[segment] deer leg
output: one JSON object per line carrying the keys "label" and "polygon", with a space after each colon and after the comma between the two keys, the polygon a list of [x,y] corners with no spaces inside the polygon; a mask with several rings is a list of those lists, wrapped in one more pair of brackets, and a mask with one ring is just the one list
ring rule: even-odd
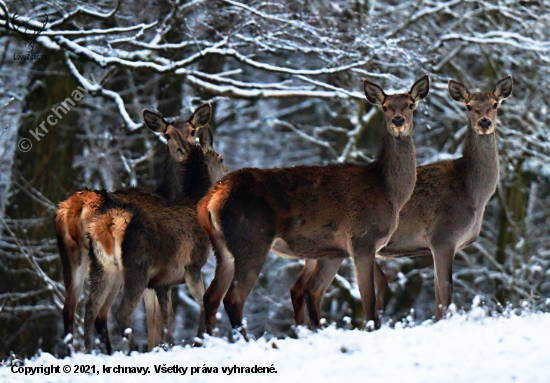
{"label": "deer leg", "polygon": [[86,303],[84,323],[84,348],[86,353],[90,353],[92,348],[92,338],[93,328],[100,309],[104,304],[111,290],[110,275],[98,264],[94,266],[93,263],[90,272],[90,283],[91,289]]}
{"label": "deer leg", "polygon": [[437,321],[443,318],[446,314],[448,308],[452,301],[453,290],[452,281],[452,264],[455,252],[455,247],[447,244],[437,245],[432,247],[432,251],[434,256],[435,282],[436,298],[435,319]]}
{"label": "deer leg", "polygon": [[116,317],[119,329],[129,342],[130,351],[135,350],[135,344],[131,327],[132,325],[132,317],[140,302],[149,280],[149,274],[143,271],[143,269],[133,270],[125,269],[123,294],[120,305],[116,313]]}
{"label": "deer leg", "polygon": [[385,303],[385,298],[389,288],[388,282],[384,272],[382,270],[375,260],[374,266],[375,264],[374,273],[374,281],[376,288],[376,300],[375,311],[377,316],[382,316],[384,311]]}
{"label": "deer leg", "polygon": [[305,323],[306,306],[304,296],[304,290],[305,286],[309,279],[315,267],[316,263],[315,259],[306,259],[304,267],[298,279],[291,289],[290,293],[293,307],[294,311],[294,317],[296,325],[304,325]]}
{"label": "deer leg", "polygon": [[171,292],[172,294],[172,286],[158,286],[155,290],[158,301],[160,307],[160,311],[162,315],[162,321],[163,329],[162,327],[163,337],[164,341],[169,345],[173,345],[173,338],[175,322],[175,317],[173,309]]}
{"label": "deer leg", "polygon": [[322,299],[326,291],[339,269],[343,259],[339,258],[335,258],[333,259],[318,259],[314,269],[304,289],[304,295],[308,308],[311,324],[313,329],[316,329],[320,327],[321,315],[321,305]]}
{"label": "deer leg", "polygon": [[435,303],[435,313],[436,317],[435,321],[440,320],[437,318],[438,314],[438,306],[439,306],[438,302],[442,301],[441,300],[438,288],[437,287],[438,285],[437,280],[437,276],[435,270],[435,259],[434,262],[434,277]]}
{"label": "deer leg", "polygon": [[203,298],[205,313],[205,331],[211,336],[215,327],[217,312],[222,300],[226,294],[233,278],[234,272],[234,258],[227,248],[225,242],[219,235],[214,238],[211,238],[217,263],[214,278],[205,293]]}
{"label": "deer leg", "polygon": [[102,343],[105,345],[107,354],[112,355],[113,351],[109,336],[108,327],[108,315],[111,307],[120,289],[121,283],[119,278],[115,277],[111,279],[110,289],[104,303],[99,310],[98,315],[96,319],[94,324],[98,335]]}
{"label": "deer leg", "polygon": [[152,351],[154,347],[162,342],[163,325],[162,324],[163,320],[160,305],[160,295],[157,291],[163,291],[164,286],[155,288],[155,290],[147,289],[143,292],[143,297],[146,315],[148,340],[148,351]]}
{"label": "deer leg", "polygon": [[[253,288],[257,279],[266,260],[271,246],[271,242],[267,243],[254,245],[254,252],[250,254],[240,254],[236,253],[235,269],[233,281],[224,299],[224,306],[230,320],[233,329],[237,330],[243,335],[244,339],[248,341],[248,337],[246,330],[243,326],[243,314],[245,301]],[[238,249],[239,253],[244,250]]]}
{"label": "deer leg", "polygon": [[[65,337],[69,334],[73,335],[74,331],[75,314],[79,299],[88,270],[88,260],[87,256],[81,258],[81,263],[76,268],[70,270],[70,275],[65,278],[65,283],[66,293],[63,310]],[[72,338],[68,343],[72,343]]]}
{"label": "deer leg", "polygon": [[185,277],[185,281],[188,289],[191,295],[200,306],[200,314],[199,325],[197,335],[198,337],[202,337],[205,331],[205,316],[204,299],[205,289],[204,285],[203,276],[201,272],[201,267],[188,266],[186,270]]}
{"label": "deer leg", "polygon": [[375,328],[379,328],[380,324],[379,318],[375,315],[376,299],[374,282],[375,256],[375,248],[373,244],[375,242],[363,237],[361,237],[354,246],[353,253],[353,260],[355,265],[356,277],[359,290],[361,297],[362,305],[366,315],[367,325],[374,320]]}

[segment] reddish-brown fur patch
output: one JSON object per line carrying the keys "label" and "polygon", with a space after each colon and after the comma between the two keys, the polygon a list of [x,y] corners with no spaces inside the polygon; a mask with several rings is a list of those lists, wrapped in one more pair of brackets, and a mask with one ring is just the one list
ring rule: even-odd
{"label": "reddish-brown fur patch", "polygon": [[120,246],[122,242],[126,228],[131,219],[132,215],[128,212],[122,209],[118,208],[113,210],[113,216],[111,232],[113,237],[118,245]]}
{"label": "reddish-brown fur patch", "polygon": [[219,183],[213,187],[203,199],[199,202],[198,209],[198,219],[203,229],[209,236],[213,236],[213,231],[211,219],[210,220],[211,215],[217,215],[223,206],[223,205],[231,190],[231,185],[228,181],[224,183]]}
{"label": "reddish-brown fur patch", "polygon": [[212,195],[209,194],[200,201],[198,205],[198,219],[201,226],[206,233],[211,237],[213,233],[212,230],[209,211],[208,210],[208,204]]}
{"label": "reddish-brown fur patch", "polygon": [[[71,196],[66,200],[59,203],[59,205],[56,216],[56,231],[63,240],[68,251],[69,257],[72,258],[78,255],[76,251],[81,245],[85,246],[87,244],[81,244],[82,224],[83,212],[87,212],[88,215],[96,210],[102,202],[102,198],[94,191],[83,190],[76,193]],[[77,259],[71,259],[72,262],[77,262]]]}
{"label": "reddish-brown fur patch", "polygon": [[119,247],[122,242],[126,227],[131,218],[131,214],[128,212],[120,208],[112,208],[103,214],[94,216],[86,226],[86,230],[90,235],[93,241],[101,245],[106,255],[113,256],[115,252],[115,242]]}
{"label": "reddish-brown fur patch", "polygon": [[112,223],[112,211],[94,218],[88,225],[86,230],[89,234],[94,242],[99,243],[102,247],[106,255],[114,255],[114,239],[111,232],[110,228]]}

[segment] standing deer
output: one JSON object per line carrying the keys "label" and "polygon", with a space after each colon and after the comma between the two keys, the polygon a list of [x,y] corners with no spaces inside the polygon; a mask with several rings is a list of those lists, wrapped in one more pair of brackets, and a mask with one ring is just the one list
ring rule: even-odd
{"label": "standing deer", "polygon": [[465,86],[453,80],[449,80],[449,92],[453,100],[463,103],[467,109],[468,119],[468,127],[462,157],[454,160],[443,161],[419,167],[417,173],[417,183],[412,196],[400,213],[399,226],[386,247],[379,252],[381,257],[392,258],[408,256],[433,255],[435,272],[436,320],[443,318],[452,299],[452,263],[457,250],[465,247],[475,241],[480,234],[485,206],[496,190],[499,177],[499,167],[496,132],[498,106],[512,94],[513,81],[510,75],[497,82],[493,92],[470,93]]}
{"label": "standing deer", "polygon": [[[497,82],[493,92],[488,93],[480,92],[471,94],[464,85],[452,80],[449,81],[449,91],[452,98],[456,101],[464,103],[468,114],[468,128],[462,158],[438,162],[418,167],[416,185],[412,195],[399,214],[399,224],[386,247],[382,248],[377,255],[383,258],[395,258],[411,256],[433,256],[435,269],[436,321],[443,317],[452,299],[452,262],[457,250],[465,247],[475,241],[480,233],[485,206],[495,191],[499,176],[499,167],[496,136],[497,110],[502,100],[508,98],[512,92],[513,79],[510,75]],[[298,323],[303,324],[303,316],[298,315],[300,307],[304,305],[304,297],[308,292],[305,283],[316,284],[308,279],[316,262],[308,260],[300,278],[291,291],[291,295]],[[375,270],[375,279],[377,290],[377,310],[382,310],[384,306],[383,298],[388,288],[387,278],[378,266]]]}
{"label": "standing deer", "polygon": [[[150,193],[134,188],[130,188],[111,193],[107,193],[94,190],[79,190],[60,203],[56,215],[56,227],[58,246],[62,264],[63,276],[66,293],[63,310],[64,328],[65,336],[73,334],[73,329],[76,309],[81,291],[89,269],[88,242],[83,224],[89,221],[98,214],[103,204],[105,194],[121,199],[146,202],[151,198]],[[210,117],[210,106],[207,104],[199,107],[188,121],[177,120],[170,122],[166,121],[156,113],[148,111],[143,114],[148,117],[150,130],[162,132],[167,140],[167,147],[164,177],[156,193],[161,198],[171,203],[181,197],[184,191],[179,178],[178,169],[180,165],[170,154],[170,146],[176,138],[191,142],[195,141],[196,130],[207,123]],[[101,310],[96,321],[96,328],[100,334],[107,329],[107,311]],[[163,292],[159,291],[159,297],[164,298]],[[170,300],[170,294],[165,298]],[[172,305],[168,304],[170,310]]]}
{"label": "standing deer", "polygon": [[[417,105],[429,92],[429,78],[425,75],[413,85],[409,93],[392,95],[386,95],[378,85],[365,80],[364,87],[367,100],[384,109],[384,127],[381,151],[377,159],[369,164],[336,164],[324,166],[302,166],[266,170],[251,168],[233,172],[213,187],[199,203],[198,214],[201,225],[212,241],[217,261],[215,276],[204,297],[207,333],[211,333],[215,325],[216,313],[222,299],[233,328],[239,329],[246,339],[246,331],[242,326],[244,304],[266,260],[270,248],[284,257],[314,259],[318,261],[311,277],[317,283],[311,286],[310,300],[318,300],[322,295],[320,288],[337,271],[342,258],[350,256],[354,260],[362,303],[368,320],[376,320],[374,313],[375,298],[373,278],[376,252],[386,244],[397,225],[398,213],[413,191],[416,177],[415,147],[411,136],[413,125],[413,111]],[[312,320],[318,326],[321,312],[313,313]]]}
{"label": "standing deer", "polygon": [[[198,332],[201,336],[204,331],[204,310],[203,305],[204,285],[201,270],[207,260],[210,251],[209,240],[199,224],[197,217],[197,204],[215,182],[229,172],[223,164],[223,159],[212,147],[213,139],[210,129],[205,125],[210,116],[210,106],[198,134],[200,145],[190,143],[178,135],[176,130],[165,130],[169,127],[160,116],[144,110],[144,118],[148,127],[159,132],[166,132],[171,159],[179,166],[173,172],[178,177],[181,195],[172,202],[167,202],[152,193],[145,203],[141,199],[134,201],[105,194],[101,213],[95,216],[85,227],[90,239],[90,294],[87,301],[84,323],[84,344],[86,352],[91,351],[92,329],[98,314],[108,312],[119,289],[123,285],[123,295],[116,316],[119,327],[128,336],[131,350],[135,347],[131,330],[132,317],[146,289],[151,288],[157,292],[164,322],[168,320],[167,289],[175,284],[186,283],[191,294],[201,307],[201,320]],[[166,294],[158,294],[164,290]]]}

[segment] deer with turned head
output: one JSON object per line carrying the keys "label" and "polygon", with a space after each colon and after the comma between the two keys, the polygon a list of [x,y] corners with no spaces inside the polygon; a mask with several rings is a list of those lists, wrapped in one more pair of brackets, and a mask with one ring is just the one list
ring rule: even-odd
{"label": "deer with turned head", "polygon": [[[384,110],[384,125],[381,151],[377,159],[369,164],[346,163],[323,166],[303,166],[275,169],[242,169],[232,173],[216,184],[200,202],[198,208],[199,221],[212,241],[217,261],[215,276],[204,297],[207,330],[210,334],[215,326],[216,313],[222,299],[233,328],[239,329],[246,338],[246,332],[242,325],[244,303],[254,285],[271,249],[284,257],[318,260],[312,275],[317,284],[311,288],[310,300],[318,300],[322,295],[320,288],[328,276],[333,276],[343,257],[352,257],[356,267],[356,275],[367,320],[375,320],[374,272],[376,252],[386,244],[397,225],[398,212],[412,193],[416,177],[415,149],[411,134],[413,127],[413,111],[429,90],[429,79],[426,75],[413,85],[409,93],[386,95],[380,87],[368,81],[363,82],[367,99]],[[319,316],[313,319],[318,322]]]}
{"label": "deer with turned head", "polygon": [[[210,249],[209,240],[199,224],[197,217],[197,204],[215,182],[229,172],[223,164],[223,158],[212,148],[213,138],[207,124],[198,130],[199,144],[191,143],[177,135],[177,131],[170,132],[162,117],[146,110],[143,116],[148,127],[165,133],[171,157],[177,167],[174,171],[179,180],[181,195],[172,202],[167,202],[152,194],[146,203],[135,203],[129,199],[121,200],[105,194],[102,213],[93,218],[86,228],[90,241],[90,294],[87,302],[84,323],[84,345],[87,352],[91,350],[91,336],[94,323],[100,310],[107,313],[121,285],[124,291],[116,316],[120,330],[125,332],[130,344],[130,350],[135,347],[131,330],[132,317],[146,289],[156,289],[164,322],[168,321],[168,302],[158,293],[164,291],[165,297],[169,288],[176,284],[186,283],[191,294],[201,307],[201,320],[198,332],[201,336],[204,331],[204,311],[202,303],[204,286],[201,270],[208,258]],[[208,120],[210,116],[210,107],[208,107]]]}
{"label": "deer with turned head", "polygon": [[[66,292],[63,313],[65,336],[73,334],[75,314],[80,294],[89,269],[89,245],[85,228],[90,222],[103,214],[105,201],[105,196],[116,199],[120,202],[125,201],[131,201],[135,204],[147,203],[153,198],[152,194],[134,187],[113,192],[108,192],[84,189],[76,192],[60,203],[56,215],[56,230]],[[208,103],[196,110],[188,121],[176,120],[167,122],[157,113],[145,110],[144,114],[147,118],[149,130],[163,134],[167,143],[164,177],[155,194],[160,199],[170,204],[186,195],[187,191],[181,181],[180,164],[171,153],[170,147],[176,145],[176,140],[194,142],[197,130],[207,123],[210,117],[211,109]],[[107,310],[100,310],[96,323],[96,328],[103,338],[108,352],[112,351],[108,337],[107,328]],[[167,300],[168,313],[171,313],[170,295],[164,289],[160,289],[156,292],[160,300]],[[146,308],[150,307],[150,302],[146,302]],[[191,180],[189,188],[194,184]],[[106,234],[110,232],[106,227]],[[111,237],[106,238],[112,241]]]}
{"label": "deer with turned head", "polygon": [[[424,256],[433,256],[435,271],[435,289],[436,297],[435,320],[443,318],[452,300],[452,264],[456,251],[474,242],[480,233],[485,206],[495,191],[499,176],[499,166],[496,135],[497,111],[502,101],[510,96],[512,92],[513,81],[511,76],[507,76],[498,82],[492,92],[470,93],[465,86],[453,80],[449,80],[449,92],[453,100],[464,104],[467,114],[468,125],[462,158],[438,162],[418,167],[416,185],[412,195],[400,212],[398,226],[387,245],[378,252],[377,257],[390,258]],[[304,285],[316,283],[308,280],[311,270],[316,267],[315,262],[307,261],[301,276],[291,292],[292,299],[298,323],[303,323],[303,315],[299,315],[300,308],[304,303]],[[387,280],[381,269],[376,266],[375,277],[377,293],[377,311],[383,310],[385,293],[389,290]]]}

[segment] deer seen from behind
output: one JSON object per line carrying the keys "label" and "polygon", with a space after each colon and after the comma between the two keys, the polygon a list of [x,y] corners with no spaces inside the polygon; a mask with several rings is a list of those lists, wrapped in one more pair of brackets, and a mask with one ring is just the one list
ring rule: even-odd
{"label": "deer seen from behind", "polygon": [[145,197],[136,202],[129,199],[120,200],[115,196],[105,195],[101,214],[96,215],[86,227],[91,242],[89,254],[90,262],[90,294],[87,302],[84,323],[84,344],[86,352],[90,352],[93,326],[98,314],[108,312],[121,285],[124,290],[116,316],[119,328],[129,340],[130,350],[135,348],[131,331],[132,317],[146,289],[156,289],[165,326],[170,328],[168,312],[167,292],[172,285],[186,283],[191,294],[201,307],[201,317],[198,334],[202,335],[204,331],[204,311],[202,303],[204,291],[204,284],[201,270],[208,258],[210,249],[209,240],[199,224],[196,209],[199,201],[216,181],[228,173],[221,156],[212,149],[213,139],[210,129],[206,124],[211,115],[209,105],[206,113],[200,115],[199,144],[191,143],[178,135],[177,131],[170,131],[161,116],[144,110],[144,119],[150,129],[165,133],[180,193],[173,201],[168,202],[152,194],[144,203]]}
{"label": "deer seen from behind", "polygon": [[[316,284],[310,286],[309,307],[315,307],[322,296],[322,286],[330,282],[344,257],[352,257],[355,264],[358,284],[367,320],[375,320],[374,270],[376,252],[386,244],[397,225],[398,213],[413,191],[416,177],[415,149],[411,134],[413,129],[413,110],[429,91],[429,79],[425,75],[413,85],[409,93],[386,95],[378,85],[365,80],[364,89],[368,101],[382,108],[384,112],[382,148],[377,159],[369,164],[346,163],[323,166],[303,166],[275,169],[242,169],[232,173],[214,186],[199,204],[198,213],[201,225],[212,241],[217,261],[215,276],[204,297],[207,333],[212,333],[215,326],[216,313],[222,299],[233,329],[239,329],[246,339],[246,331],[243,327],[243,309],[246,299],[254,285],[271,249],[285,257],[317,260],[311,279]],[[313,314],[312,321],[318,326],[321,312]]]}
{"label": "deer seen from behind", "polygon": [[[86,189],[77,191],[60,203],[56,215],[56,227],[58,247],[62,264],[63,277],[66,293],[63,310],[64,332],[66,339],[72,343],[75,314],[79,297],[89,269],[89,246],[85,228],[88,223],[103,211],[102,207],[105,202],[104,196],[115,198],[119,201],[130,200],[134,203],[147,203],[151,198],[151,193],[135,188],[129,188],[113,192],[107,192]],[[176,120],[169,122],[163,119],[158,113],[149,111],[143,113],[149,121],[149,129],[163,134],[167,141],[164,177],[158,189],[155,193],[161,199],[171,203],[183,196],[185,192],[184,187],[180,182],[179,163],[170,153],[170,146],[175,144],[175,139],[194,142],[197,129],[207,123],[210,117],[210,105],[206,104],[198,108],[188,121]],[[107,311],[101,310],[96,321],[96,328],[100,334],[107,331]],[[108,334],[104,335],[108,353],[111,349]],[[161,300],[165,297],[170,301],[170,296],[159,290],[158,294]]]}

